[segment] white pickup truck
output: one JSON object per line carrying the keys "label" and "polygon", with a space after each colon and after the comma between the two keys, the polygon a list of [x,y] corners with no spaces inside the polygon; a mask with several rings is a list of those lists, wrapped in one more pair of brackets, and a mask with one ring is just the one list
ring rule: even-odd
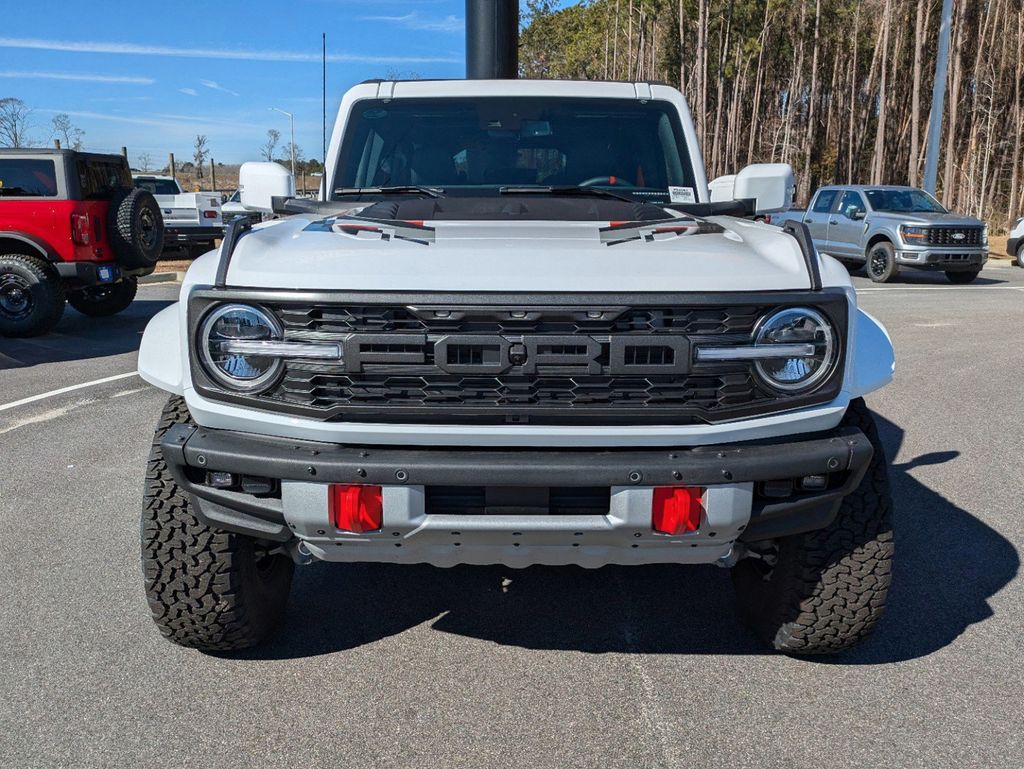
{"label": "white pickup truck", "polygon": [[[884,328],[861,309],[844,266],[815,252],[803,224],[784,230],[752,220],[757,211],[781,210],[791,201],[792,169],[745,168],[732,180],[736,200],[712,204],[690,111],[677,89],[653,83],[472,80],[363,83],[343,97],[326,162],[325,201],[289,200],[295,184],[278,164],[244,164],[241,173],[242,204],[294,215],[261,224],[232,223],[219,250],[197,259],[184,278],[179,301],[151,319],[138,354],[140,376],[171,395],[157,427],[147,474],[142,527],[144,582],[155,623],[171,642],[207,650],[237,649],[260,642],[283,616],[295,565],[318,561],[505,565],[714,564],[731,569],[741,615],[771,648],[794,654],[835,653],[866,637],[881,617],[891,576],[892,516],[885,452],[863,396],[887,384],[893,376],[893,349]],[[665,584],[667,600],[700,601],[681,584]]]}
{"label": "white pickup truck", "polygon": [[146,175],[135,175],[135,186],[146,190],[153,194],[162,211],[165,228],[165,249],[183,249],[192,257],[215,248],[215,240],[223,236],[223,223],[221,211],[221,195],[216,192],[185,193],[175,178],[168,176]]}

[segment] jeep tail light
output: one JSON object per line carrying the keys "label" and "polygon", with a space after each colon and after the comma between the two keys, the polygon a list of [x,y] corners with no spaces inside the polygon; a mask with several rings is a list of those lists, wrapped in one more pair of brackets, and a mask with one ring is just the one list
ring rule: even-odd
{"label": "jeep tail light", "polygon": [[90,245],[91,239],[90,217],[86,214],[82,213],[71,213],[71,228],[72,240],[79,245]]}
{"label": "jeep tail light", "polygon": [[353,533],[361,533],[379,530],[382,526],[382,486],[369,485],[329,484],[328,501],[330,518],[336,529]]}
{"label": "jeep tail light", "polygon": [[219,213],[215,210],[204,210],[203,213],[204,218],[211,219],[216,218]]}
{"label": "jeep tail light", "polygon": [[705,489],[701,487],[655,487],[653,494],[651,523],[654,531],[665,534],[677,535],[695,531],[699,528],[702,514],[704,510],[702,499]]}

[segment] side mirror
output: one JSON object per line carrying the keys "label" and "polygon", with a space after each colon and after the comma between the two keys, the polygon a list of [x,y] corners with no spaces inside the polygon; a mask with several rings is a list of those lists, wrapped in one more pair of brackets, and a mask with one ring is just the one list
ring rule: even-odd
{"label": "side mirror", "polygon": [[749,199],[754,201],[755,214],[785,211],[791,208],[796,191],[795,174],[790,164],[775,163],[771,164],[753,164],[744,168],[734,177],[732,198],[739,200]]}
{"label": "side mirror", "polygon": [[290,172],[278,163],[270,162],[247,162],[242,164],[239,173],[240,204],[248,210],[273,213],[273,197],[286,198],[295,196],[295,181]]}
{"label": "side mirror", "polygon": [[866,212],[862,209],[855,209],[851,214],[850,218],[854,220],[863,220],[866,216]]}
{"label": "side mirror", "polygon": [[715,178],[709,184],[710,202],[725,202],[735,200],[734,190],[736,175],[731,174]]}

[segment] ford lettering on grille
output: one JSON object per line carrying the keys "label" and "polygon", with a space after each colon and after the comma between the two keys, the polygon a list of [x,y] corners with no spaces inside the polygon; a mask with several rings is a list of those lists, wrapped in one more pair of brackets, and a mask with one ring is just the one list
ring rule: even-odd
{"label": "ford lettering on grille", "polygon": [[343,368],[345,372],[361,373],[369,366],[431,366],[449,374],[480,374],[493,375],[507,373],[535,374],[555,368],[580,374],[643,375],[662,374],[675,375],[689,373],[689,340],[683,335],[660,335],[648,337],[633,335],[610,335],[603,340],[583,335],[528,335],[509,337],[499,335],[459,334],[444,335],[432,341],[424,334],[393,334],[350,334],[343,339]]}

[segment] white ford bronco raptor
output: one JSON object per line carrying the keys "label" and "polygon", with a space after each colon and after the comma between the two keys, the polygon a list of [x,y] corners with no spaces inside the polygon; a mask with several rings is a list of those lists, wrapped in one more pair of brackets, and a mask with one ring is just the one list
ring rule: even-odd
{"label": "white ford bronco raptor", "polygon": [[734,178],[735,201],[711,203],[690,111],[678,90],[659,84],[499,80],[363,82],[344,96],[329,149],[322,201],[288,199],[292,182],[279,165],[247,164],[240,179],[244,206],[292,214],[263,224],[234,221],[220,247],[194,261],[177,303],[152,318],[142,342],[138,366],[143,379],[172,394],[156,429],[147,475],[142,526],[143,577],[155,622],[168,640],[204,650],[233,650],[259,643],[283,615],[295,565],[314,561],[505,565],[714,564],[732,569],[739,609],[754,632],[776,650],[799,654],[838,652],[866,636],[878,622],[886,599],[892,558],[891,509],[885,456],[864,396],[892,380],[894,350],[884,329],[860,308],[844,266],[817,253],[802,223],[781,229],[754,220],[755,213],[789,207],[793,172],[777,166],[750,166]]}

